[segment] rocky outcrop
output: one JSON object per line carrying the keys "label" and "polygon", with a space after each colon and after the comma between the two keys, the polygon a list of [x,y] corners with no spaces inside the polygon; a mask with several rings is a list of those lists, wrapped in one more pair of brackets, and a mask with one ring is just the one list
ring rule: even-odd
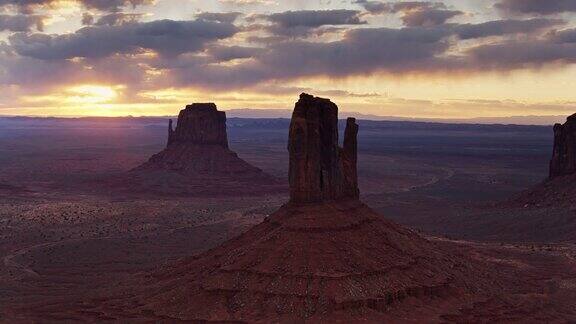
{"label": "rocky outcrop", "polygon": [[569,117],[564,125],[560,124],[556,124],[554,127],[554,144],[553,155],[550,164],[550,170],[549,175],[551,179],[557,177],[576,173],[576,114]]}
{"label": "rocky outcrop", "polygon": [[175,130],[171,119],[168,126],[168,139],[166,148],[153,156],[145,163],[131,171],[132,178],[128,181],[123,181],[128,191],[143,188],[147,188],[173,194],[194,194],[219,195],[264,193],[268,192],[272,193],[282,191],[284,186],[279,186],[276,179],[268,175],[258,168],[239,158],[237,154],[229,149],[226,125],[226,113],[219,111],[214,103],[190,104],[180,112]]}
{"label": "rocky outcrop", "polygon": [[167,146],[170,146],[174,141],[174,137],[173,122],[171,118],[169,121],[168,138]]}
{"label": "rocky outcrop", "polygon": [[186,106],[186,108],[180,112],[176,129],[172,131],[171,120],[170,122],[169,141],[168,145],[183,144],[210,145],[216,145],[224,148],[228,148],[228,142],[226,126],[226,113],[218,111],[216,105],[212,103],[196,103],[191,105]]}
{"label": "rocky outcrop", "polygon": [[290,155],[289,178],[292,203],[308,203],[349,199],[357,199],[359,194],[356,168],[357,160],[357,140],[358,126],[353,118],[348,119],[345,134],[344,147],[340,149],[338,138],[338,107],[329,100],[302,94],[294,109],[290,128],[288,149]]}
{"label": "rocky outcrop", "polygon": [[356,122],[355,118],[348,118],[347,120],[344,138],[343,147],[340,152],[343,176],[343,185],[342,196],[347,198],[358,199],[360,193],[358,184],[357,161],[358,148],[357,147],[357,138],[359,127]]}
{"label": "rocky outcrop", "polygon": [[356,322],[379,323],[397,321],[408,316],[392,316],[392,311],[402,309],[411,310],[416,306],[431,310],[432,301],[438,308],[448,304],[453,309],[465,309],[479,300],[472,297],[477,292],[484,291],[495,282],[488,272],[490,267],[459,255],[460,245],[449,248],[420,236],[415,232],[390,222],[359,201],[356,171],[358,126],[354,119],[348,119],[342,148],[338,147],[337,106],[328,100],[302,95],[295,108],[289,139],[291,201],[269,216],[261,223],[240,236],[204,253],[147,275],[136,286],[140,290],[125,304],[138,305],[129,310],[137,314],[145,311],[161,318],[184,321],[309,323]]}

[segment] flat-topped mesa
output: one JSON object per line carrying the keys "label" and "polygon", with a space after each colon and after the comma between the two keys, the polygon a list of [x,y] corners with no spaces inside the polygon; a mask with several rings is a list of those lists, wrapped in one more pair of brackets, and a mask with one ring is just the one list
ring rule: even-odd
{"label": "flat-topped mesa", "polygon": [[175,131],[172,127],[172,121],[170,121],[169,128],[168,146],[179,144],[216,145],[228,148],[228,142],[226,126],[226,114],[217,110],[217,106],[213,103],[196,103],[187,106],[180,113]]}
{"label": "flat-topped mesa", "polygon": [[576,173],[576,113],[568,118],[565,124],[556,124],[554,127],[554,144],[553,155],[550,164],[550,170],[549,175],[551,179],[557,177]]}
{"label": "flat-topped mesa", "polygon": [[290,128],[288,149],[290,154],[290,164],[289,171],[290,193],[292,203],[315,203],[320,202],[353,199],[358,199],[359,193],[357,175],[357,140],[358,126],[353,118],[348,118],[345,134],[344,147],[340,148],[338,144],[338,107],[328,99],[319,98],[306,94],[302,94],[294,109]]}

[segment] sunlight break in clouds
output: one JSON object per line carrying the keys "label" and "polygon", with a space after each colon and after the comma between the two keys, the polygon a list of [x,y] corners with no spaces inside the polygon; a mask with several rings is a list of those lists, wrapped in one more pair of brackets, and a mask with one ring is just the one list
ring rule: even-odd
{"label": "sunlight break in clouds", "polygon": [[532,1],[500,0],[480,5],[475,1],[428,1],[414,2],[367,0],[317,1],[220,0],[216,1],[84,0],[0,0],[0,88],[5,94],[0,101],[0,114],[69,114],[73,115],[120,114],[165,115],[192,101],[218,101],[223,108],[287,108],[300,90],[323,94],[343,103],[342,110],[382,116],[453,118],[569,114],[576,99],[574,88],[576,53],[575,3],[571,0]]}

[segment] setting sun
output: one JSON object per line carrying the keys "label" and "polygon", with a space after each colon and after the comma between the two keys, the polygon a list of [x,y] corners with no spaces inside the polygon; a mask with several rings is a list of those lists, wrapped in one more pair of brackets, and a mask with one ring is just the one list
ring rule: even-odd
{"label": "setting sun", "polygon": [[72,103],[85,104],[89,104],[104,103],[109,102],[117,98],[118,94],[116,90],[112,87],[107,86],[91,85],[81,85],[69,88],[66,92],[68,94],[65,101]]}

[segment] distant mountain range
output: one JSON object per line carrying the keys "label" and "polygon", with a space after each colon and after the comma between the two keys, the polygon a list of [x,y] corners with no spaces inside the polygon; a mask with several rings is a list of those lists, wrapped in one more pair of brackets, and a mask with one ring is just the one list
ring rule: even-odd
{"label": "distant mountain range", "polygon": [[[521,116],[499,117],[486,117],[454,119],[432,118],[417,118],[386,116],[380,116],[369,114],[364,114],[357,112],[342,112],[343,115],[365,120],[388,121],[404,121],[421,122],[444,123],[488,124],[505,124],[528,125],[551,125],[564,122],[567,116],[562,115],[546,116]],[[290,118],[292,111],[288,109],[233,109],[227,111],[227,116],[233,118]]]}
{"label": "distant mountain range", "polygon": [[[567,116],[562,115],[544,116],[521,116],[499,117],[457,118],[446,119],[440,118],[418,118],[387,116],[380,116],[355,112],[342,112],[342,117],[354,117],[361,120],[388,121],[418,122],[433,123],[464,124],[492,124],[515,125],[540,125],[547,126],[565,122]],[[292,111],[287,109],[232,109],[226,111],[228,118],[253,118],[272,119],[279,118],[290,119]],[[110,122],[111,120],[120,121],[128,119],[139,118],[130,116],[122,117],[83,117],[79,116],[57,117],[37,117],[15,116],[0,116],[0,119],[6,119],[14,121],[21,120],[25,120],[29,121],[35,119],[44,121],[52,120],[57,121],[63,118],[81,118],[85,120]],[[169,118],[178,118],[175,116],[149,116],[141,118],[148,120],[156,120],[160,121]]]}

